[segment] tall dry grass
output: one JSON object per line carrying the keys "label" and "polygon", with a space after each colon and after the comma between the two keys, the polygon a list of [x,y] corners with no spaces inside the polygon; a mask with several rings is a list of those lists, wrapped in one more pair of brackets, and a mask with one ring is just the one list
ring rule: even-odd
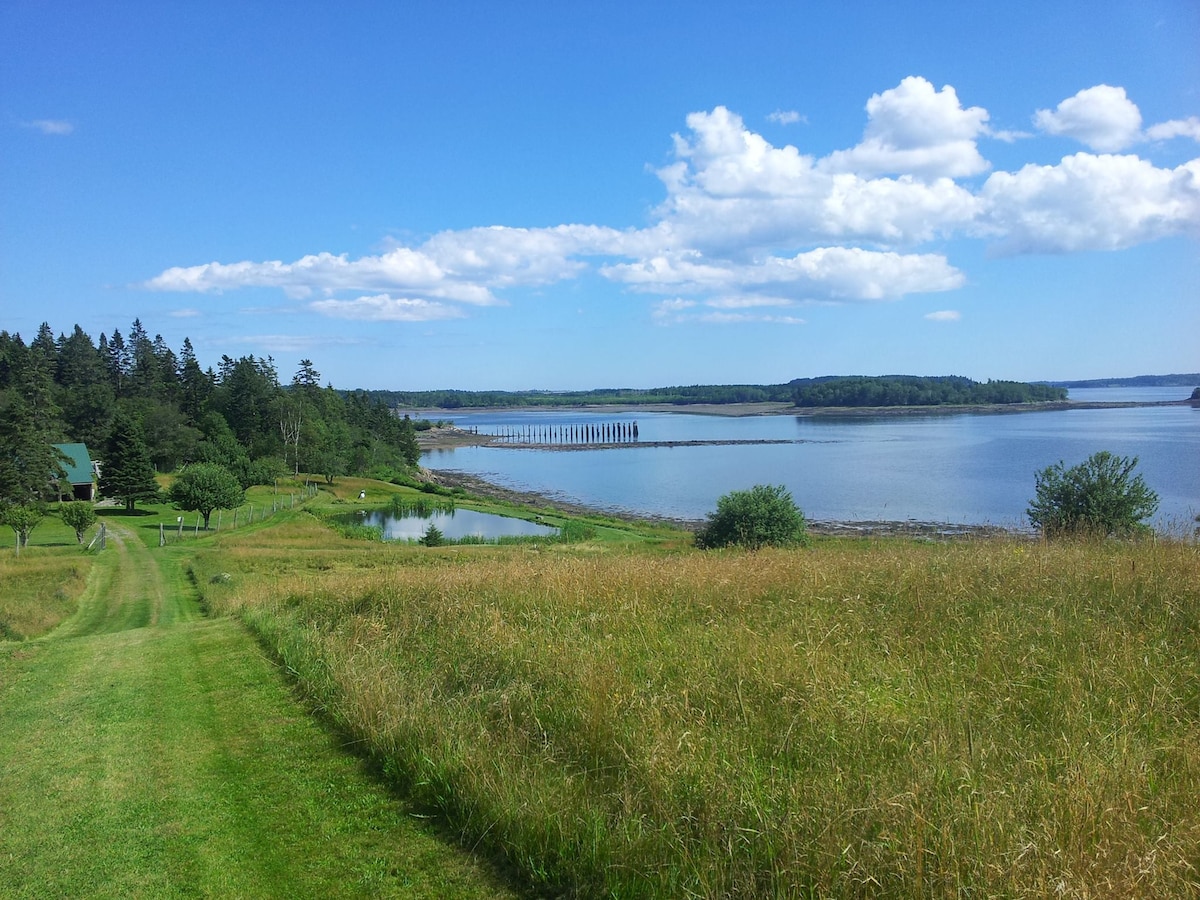
{"label": "tall dry grass", "polygon": [[20,556],[9,553],[0,553],[0,641],[22,640],[48,633],[76,611],[79,598],[85,586],[93,558],[83,556],[73,547],[67,549],[34,547],[25,549]]}
{"label": "tall dry grass", "polygon": [[503,853],[536,883],[586,896],[1183,896],[1200,891],[1200,550],[1185,544],[1029,544],[1000,540],[951,545],[822,543],[813,551],[720,554],[502,550],[435,552],[376,547],[304,554],[296,537],[288,553],[294,571],[281,575],[279,553],[268,546],[227,551],[202,563],[231,572],[229,582],[209,586],[209,602],[244,616],[332,717],[373,752],[419,803],[445,817],[470,844]]}

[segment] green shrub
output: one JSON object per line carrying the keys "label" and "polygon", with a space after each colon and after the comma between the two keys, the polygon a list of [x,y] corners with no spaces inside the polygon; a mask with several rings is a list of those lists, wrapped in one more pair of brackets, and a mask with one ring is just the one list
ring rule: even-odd
{"label": "green shrub", "polygon": [[696,535],[696,545],[703,549],[734,546],[756,549],[767,546],[785,547],[807,544],[806,522],[801,511],[783,486],[757,485],[746,491],[733,491],[719,498],[716,510]]}
{"label": "green shrub", "polygon": [[1085,534],[1105,536],[1131,533],[1145,528],[1143,520],[1153,515],[1160,503],[1157,494],[1146,485],[1141,475],[1132,474],[1139,458],[1117,456],[1107,451],[1100,451],[1078,465],[1068,468],[1062,461],[1036,474],[1036,495],[1026,511],[1031,524],[1048,536],[1064,534]]}

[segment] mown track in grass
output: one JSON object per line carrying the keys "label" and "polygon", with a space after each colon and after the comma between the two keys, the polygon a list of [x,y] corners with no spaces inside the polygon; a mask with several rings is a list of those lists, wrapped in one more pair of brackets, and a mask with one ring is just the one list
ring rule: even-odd
{"label": "mown track in grass", "polygon": [[430,833],[294,700],[282,677],[236,620],[203,618],[182,566],[182,549],[150,550],[125,526],[109,523],[109,548],[93,565],[78,614],[46,639],[0,645],[0,893],[7,897],[317,897],[491,897],[512,895],[496,876],[458,849]]}

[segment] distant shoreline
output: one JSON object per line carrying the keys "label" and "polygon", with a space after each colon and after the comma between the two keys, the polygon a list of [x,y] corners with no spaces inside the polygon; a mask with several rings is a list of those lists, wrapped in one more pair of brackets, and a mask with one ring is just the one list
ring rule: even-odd
{"label": "distant shoreline", "polygon": [[[475,408],[465,410],[400,410],[407,413],[433,419],[438,413],[463,414],[545,411],[613,414],[626,416],[646,412],[738,417],[781,415],[822,418],[942,416],[953,415],[986,415],[1044,411],[1200,406],[1189,399],[1168,401],[1054,401],[1012,404],[869,407],[802,407],[781,403],[603,405],[549,407],[540,406]],[[494,446],[512,449],[574,450],[583,449],[611,449],[665,446],[679,447],[719,444],[765,443],[761,440],[634,442],[599,442],[582,445],[535,442],[516,442],[493,435],[478,434],[450,425],[417,432],[417,443],[422,451],[471,446]]]}

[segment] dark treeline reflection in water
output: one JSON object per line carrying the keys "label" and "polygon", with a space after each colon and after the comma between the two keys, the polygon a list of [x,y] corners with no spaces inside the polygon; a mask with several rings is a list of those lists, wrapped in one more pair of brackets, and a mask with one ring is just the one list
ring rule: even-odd
{"label": "dark treeline reflection in water", "polygon": [[[760,484],[784,484],[810,519],[825,521],[918,521],[1026,528],[1025,509],[1034,492],[1034,473],[1061,460],[1072,466],[1098,450],[1139,457],[1138,471],[1161,497],[1155,527],[1179,530],[1200,512],[1200,409],[1187,405],[1002,413],[827,417],[795,416],[731,417],[637,411],[640,442],[623,447],[571,451],[470,447],[427,453],[421,463],[430,468],[465,472],[517,490],[534,491],[595,508],[688,520],[703,520],[723,493]],[[518,428],[617,419],[616,413],[544,410],[485,411],[448,417],[457,424],[487,433],[502,427]],[[1190,388],[1074,390],[1071,399],[1113,402],[1187,399]],[[714,442],[698,446],[655,446],[663,442]]]}

